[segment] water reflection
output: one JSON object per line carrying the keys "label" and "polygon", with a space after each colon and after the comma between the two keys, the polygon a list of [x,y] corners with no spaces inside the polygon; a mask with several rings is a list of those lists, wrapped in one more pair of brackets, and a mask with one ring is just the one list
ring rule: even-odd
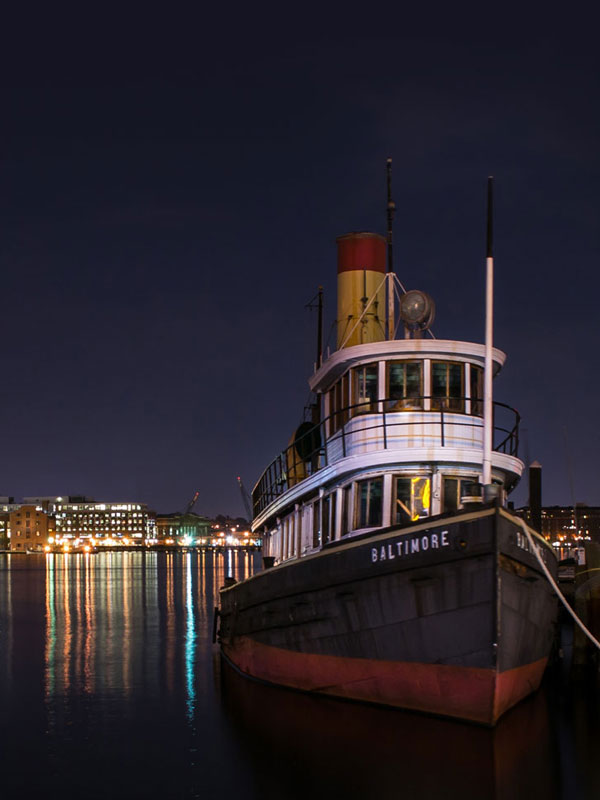
{"label": "water reflection", "polygon": [[[188,717],[193,717],[198,689],[196,684],[199,638],[207,641],[212,631],[212,617],[219,589],[228,573],[240,579],[249,576],[254,568],[250,553],[235,554],[231,550],[223,554],[190,551],[185,553],[146,553],[50,554],[40,557],[45,570],[45,696],[49,698],[75,691],[84,694],[111,692],[126,696],[138,687],[153,687],[168,696],[179,695],[183,686]],[[12,619],[8,606],[9,581],[2,602],[6,609],[5,618]]]}
{"label": "water reflection", "polygon": [[2,797],[145,798],[236,796],[237,800],[334,797],[357,798],[463,798],[563,797],[594,798],[599,784],[600,700],[597,694],[537,695],[511,712],[494,731],[460,724],[298,694],[253,683],[226,670],[216,692],[214,682],[221,675],[220,662],[211,642],[213,611],[218,592],[230,570],[238,580],[253,573],[255,560],[249,553],[218,554],[198,552],[167,554],[133,552],[0,557],[0,749],[2,768]]}
{"label": "water reflection", "polygon": [[187,710],[188,720],[191,722],[194,716],[195,702],[196,697],[194,685],[194,671],[196,642],[195,621],[194,598],[192,590],[192,574],[191,555],[188,551],[186,555],[186,625],[185,648],[186,689],[187,693]]}
{"label": "water reflection", "polygon": [[329,795],[347,798],[449,798],[499,800],[524,797],[543,797],[549,800],[560,797],[556,752],[549,720],[547,699],[544,693],[539,693],[509,713],[494,730],[405,712],[321,698],[267,686],[245,679],[224,663],[221,668],[221,688],[224,708],[232,722],[243,750],[249,753],[255,766],[256,795],[260,797],[299,797]]}
{"label": "water reflection", "polygon": [[12,597],[12,585],[7,568],[8,558],[4,555],[0,555],[0,654],[5,655],[0,660],[0,685],[10,685],[11,681],[11,667],[13,660],[12,650],[13,644],[13,620]]}

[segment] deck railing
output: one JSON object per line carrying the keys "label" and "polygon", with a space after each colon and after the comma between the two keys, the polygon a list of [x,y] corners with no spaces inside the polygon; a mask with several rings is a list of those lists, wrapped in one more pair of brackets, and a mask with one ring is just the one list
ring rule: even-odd
{"label": "deck railing", "polygon": [[[337,452],[335,460],[346,457],[351,444],[355,444],[365,433],[376,432],[377,449],[406,449],[407,445],[399,444],[398,431],[408,426],[427,426],[428,445],[438,444],[442,447],[448,446],[448,434],[462,428],[471,430],[470,447],[481,446],[471,442],[483,433],[483,419],[480,415],[466,414],[460,409],[471,408],[468,404],[475,403],[481,408],[482,402],[459,397],[445,398],[423,396],[403,399],[391,398],[358,403],[334,412],[300,436],[271,462],[255,485],[252,496],[254,517],[287,489],[327,466],[329,462],[328,453]],[[494,401],[493,410],[494,451],[514,456],[518,455],[520,415],[513,407]],[[365,422],[358,430],[354,427],[357,419]]]}

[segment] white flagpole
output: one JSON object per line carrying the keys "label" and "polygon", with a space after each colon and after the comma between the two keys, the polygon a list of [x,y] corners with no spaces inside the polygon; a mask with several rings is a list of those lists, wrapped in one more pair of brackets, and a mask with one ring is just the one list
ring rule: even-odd
{"label": "white flagpole", "polygon": [[487,192],[487,247],[486,270],[486,306],[485,329],[485,353],[484,386],[483,471],[484,499],[486,495],[486,489],[491,483],[491,459],[493,440],[493,391],[492,387],[493,371],[492,351],[493,345],[493,291],[494,273],[493,250],[493,177],[488,177]]}
{"label": "white flagpole", "polygon": [[388,157],[387,162],[387,254],[388,258],[387,273],[387,331],[386,333],[388,341],[394,339],[395,325],[395,297],[393,265],[393,220],[395,209],[395,204],[392,199],[391,194],[391,179],[392,159]]}

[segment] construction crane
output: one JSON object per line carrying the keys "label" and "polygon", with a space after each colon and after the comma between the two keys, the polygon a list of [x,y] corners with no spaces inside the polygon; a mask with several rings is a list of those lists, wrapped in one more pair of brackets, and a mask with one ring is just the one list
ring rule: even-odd
{"label": "construction crane", "polygon": [[188,504],[183,514],[186,515],[190,513],[194,507],[198,499],[199,495],[199,491],[196,491],[193,497]]}
{"label": "construction crane", "polygon": [[244,485],[240,476],[238,476],[237,479],[240,489],[244,505],[248,518],[248,522],[251,522],[252,520],[251,499],[249,494]]}

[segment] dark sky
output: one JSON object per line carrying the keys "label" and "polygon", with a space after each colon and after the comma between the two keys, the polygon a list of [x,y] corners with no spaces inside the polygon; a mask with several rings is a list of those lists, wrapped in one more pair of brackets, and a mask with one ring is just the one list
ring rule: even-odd
{"label": "dark sky", "polygon": [[[198,512],[244,514],[235,476],[251,486],[301,421],[315,349],[315,317],[303,308],[323,283],[328,331],[335,314],[336,236],[352,230],[385,230],[385,159],[394,158],[396,272],[407,287],[429,290],[437,302],[436,336],[483,341],[485,186],[488,174],[496,176],[496,345],[509,353],[506,368],[496,383],[496,398],[520,409],[526,431],[523,455],[544,465],[544,503],[571,503],[569,459],[576,500],[600,505],[598,400],[600,396],[598,301],[600,293],[598,216],[600,122],[597,21],[574,6],[553,17],[502,4],[475,14],[476,6],[425,5],[411,17],[400,4],[343,7],[329,13],[323,6],[227,6],[220,11],[166,5],[110,14],[105,6],[40,11],[34,4],[4,18],[0,38],[2,123],[0,127],[0,332],[2,349],[0,495],[87,494],[99,500],[141,500],[160,511],[180,510],[199,488]],[[523,484],[512,499],[525,501]]]}

